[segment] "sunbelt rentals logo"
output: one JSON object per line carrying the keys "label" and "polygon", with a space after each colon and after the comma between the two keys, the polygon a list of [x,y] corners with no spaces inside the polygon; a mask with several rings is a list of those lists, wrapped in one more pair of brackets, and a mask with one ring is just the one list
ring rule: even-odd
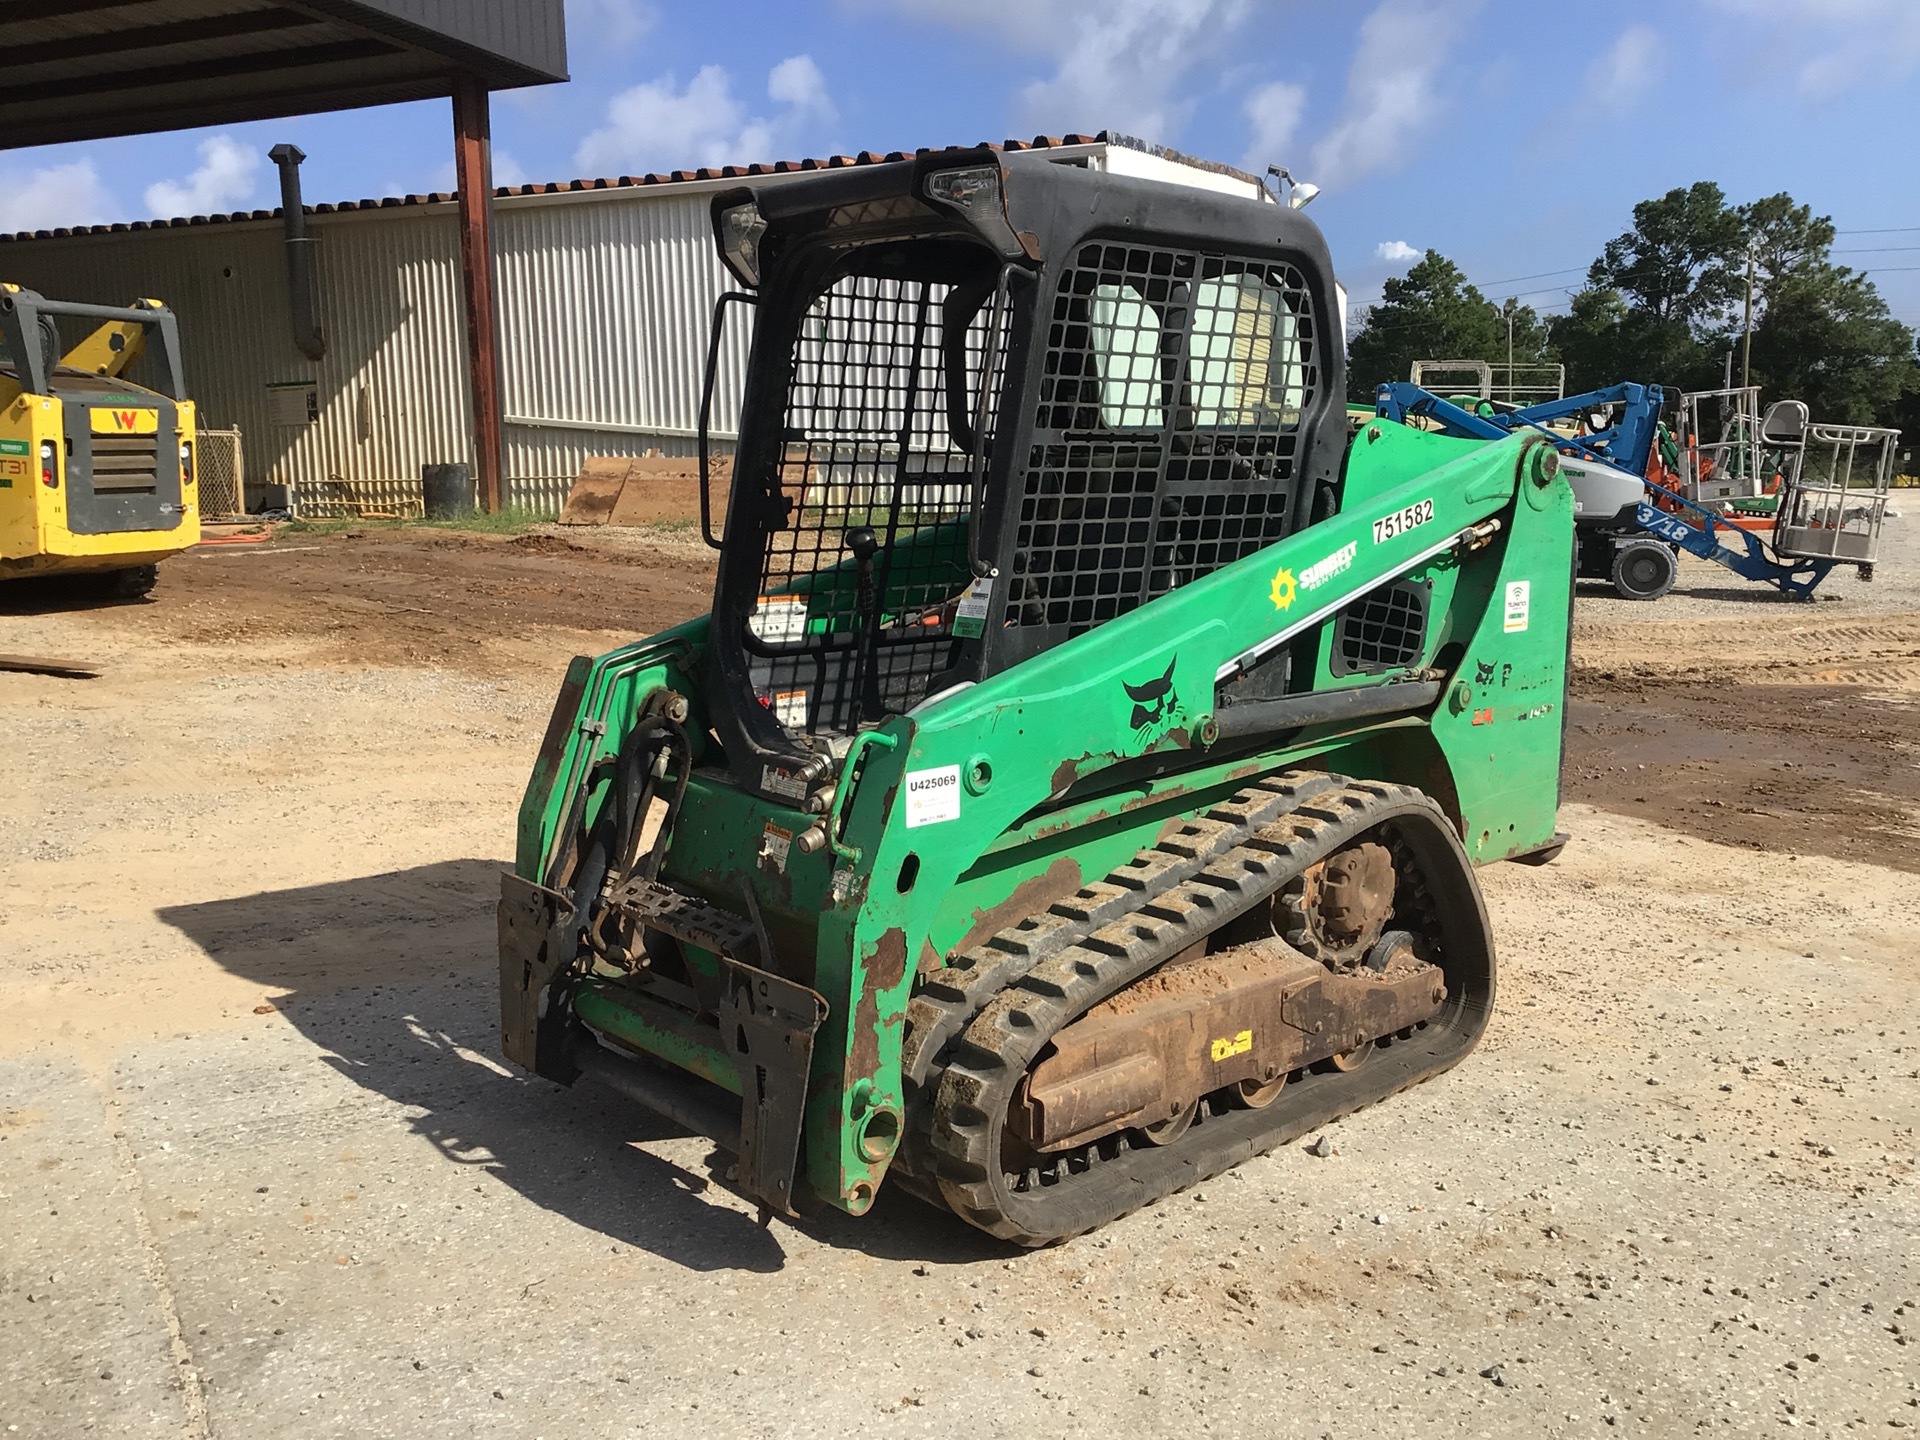
{"label": "sunbelt rentals logo", "polygon": [[1357,555],[1357,542],[1349,542],[1344,546],[1300,572],[1299,584],[1302,589],[1310,590],[1315,589],[1350,568]]}

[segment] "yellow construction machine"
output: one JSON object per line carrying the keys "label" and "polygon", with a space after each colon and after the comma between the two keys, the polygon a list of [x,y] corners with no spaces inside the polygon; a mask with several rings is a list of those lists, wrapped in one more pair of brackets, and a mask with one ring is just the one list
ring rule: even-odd
{"label": "yellow construction machine", "polygon": [[[20,286],[0,283],[0,580],[47,575],[95,576],[107,593],[132,599],[153,588],[158,562],[200,540],[194,461],[195,412],[185,392],[176,318],[161,302],[144,298],[125,308],[52,301]],[[62,343],[61,322],[93,322],[90,334],[69,348]],[[155,388],[131,382],[126,373],[145,355],[141,373]]]}

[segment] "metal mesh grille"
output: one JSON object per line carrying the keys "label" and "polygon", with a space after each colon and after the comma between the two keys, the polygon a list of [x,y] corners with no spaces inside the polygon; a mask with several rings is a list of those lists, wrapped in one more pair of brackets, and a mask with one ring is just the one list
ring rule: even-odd
{"label": "metal mesh grille", "polygon": [[220,519],[240,516],[245,513],[243,455],[240,430],[235,428],[224,430],[199,429],[195,437],[195,461],[199,508],[203,519]]}
{"label": "metal mesh grille", "polygon": [[[950,414],[969,422],[976,410],[993,304],[979,286],[960,294],[948,283],[848,275],[818,297],[801,322],[792,352],[784,447],[774,470],[773,523],[764,555],[758,604],[747,637],[755,689],[780,722],[795,731],[847,733],[863,721],[910,709],[956,658],[955,605],[971,580],[965,534],[972,501],[969,445],[949,424]],[[849,534],[870,529],[875,547],[867,579],[857,577]],[[953,391],[949,390],[948,324],[964,324]],[[777,594],[814,575],[804,602]],[[998,393],[1006,346],[996,343],[992,394]]]}
{"label": "metal mesh grille", "polygon": [[1362,597],[1340,611],[1336,624],[1332,670],[1334,674],[1376,673],[1410,666],[1420,658],[1424,645],[1429,594],[1426,587],[1401,582]]}
{"label": "metal mesh grille", "polygon": [[1005,622],[1009,626],[1064,627],[1066,639],[1272,543],[1290,530],[1298,428],[1318,389],[1315,317],[1303,278],[1291,265],[1140,246],[1089,244],[1063,277],[1052,302],[1034,436],[1022,483]]}

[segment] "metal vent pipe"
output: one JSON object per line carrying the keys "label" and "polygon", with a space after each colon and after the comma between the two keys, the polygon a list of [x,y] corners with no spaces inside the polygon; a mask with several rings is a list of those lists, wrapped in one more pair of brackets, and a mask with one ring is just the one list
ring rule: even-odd
{"label": "metal vent pipe", "polygon": [[327,354],[327,344],[318,316],[313,241],[307,234],[299,171],[306,154],[293,144],[281,143],[270,149],[269,156],[279,169],[288,271],[290,309],[294,344],[307,358],[318,361]]}

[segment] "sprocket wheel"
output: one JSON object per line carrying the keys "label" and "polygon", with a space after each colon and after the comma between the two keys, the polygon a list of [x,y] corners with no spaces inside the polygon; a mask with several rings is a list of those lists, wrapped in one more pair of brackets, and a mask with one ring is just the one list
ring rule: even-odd
{"label": "sprocket wheel", "polygon": [[1309,869],[1274,898],[1274,927],[1293,947],[1327,964],[1342,968],[1360,962],[1380,938],[1392,914],[1397,879],[1392,855],[1386,846],[1370,841],[1352,845]]}

